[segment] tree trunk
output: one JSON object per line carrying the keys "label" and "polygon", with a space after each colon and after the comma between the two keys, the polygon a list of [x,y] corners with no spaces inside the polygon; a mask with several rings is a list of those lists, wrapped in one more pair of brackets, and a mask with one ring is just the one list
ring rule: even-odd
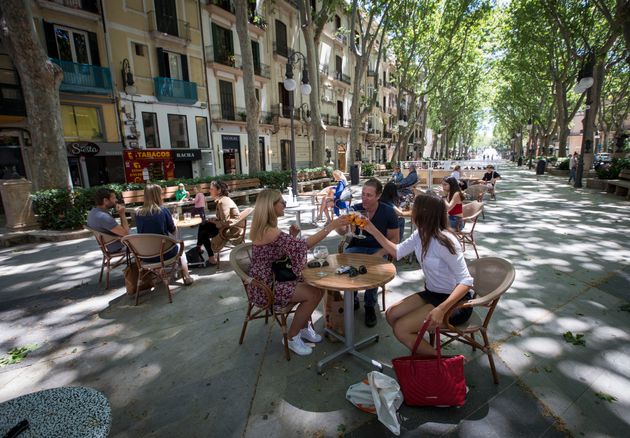
{"label": "tree trunk", "polygon": [[558,153],[558,157],[567,157],[567,142],[569,133],[568,122],[569,124],[565,88],[561,81],[558,80],[556,86],[556,99],[557,115],[558,137],[559,142]]}
{"label": "tree trunk", "polygon": [[10,56],[19,74],[27,112],[32,146],[30,152],[32,184],[34,190],[57,188],[67,188],[71,189],[67,156],[64,140],[59,97],[59,87],[63,78],[63,73],[60,67],[49,61],[36,33],[30,4],[30,0],[3,0],[0,4],[0,39]]}
{"label": "tree trunk", "polygon": [[355,56],[356,61],[355,65],[353,83],[353,91],[352,100],[350,108],[350,117],[351,121],[350,140],[349,156],[346,157],[349,162],[352,163],[356,160],[356,152],[360,147],[359,141],[360,135],[360,131],[362,127],[361,110],[360,106],[361,104],[360,98],[361,94],[360,88],[361,82],[367,63],[368,62],[359,56]]}
{"label": "tree trunk", "polygon": [[311,121],[310,123],[313,143],[312,158],[312,165],[315,167],[324,166],[324,161],[325,153],[321,112],[320,101],[319,73],[318,68],[319,64],[319,60],[317,48],[318,46],[315,42],[314,27],[314,23],[306,8],[310,6],[304,0],[300,0],[300,18],[302,25],[302,33],[304,37],[307,63],[305,67],[308,71],[311,90],[309,97]]}
{"label": "tree trunk", "polygon": [[243,76],[245,100],[247,109],[246,127],[248,140],[248,155],[249,173],[252,174],[265,169],[260,169],[259,136],[258,128],[259,124],[260,109],[260,105],[256,97],[255,90],[253,56],[252,47],[248,32],[248,0],[233,0],[235,9],[236,22],[236,26],[241,52],[243,68]]}

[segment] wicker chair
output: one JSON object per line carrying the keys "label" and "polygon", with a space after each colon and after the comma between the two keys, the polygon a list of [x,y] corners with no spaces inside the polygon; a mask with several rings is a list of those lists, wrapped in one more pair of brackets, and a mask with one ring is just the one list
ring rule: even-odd
{"label": "wicker chair", "polygon": [[[179,271],[181,267],[180,260],[184,250],[184,245],[182,241],[173,239],[172,237],[159,234],[136,234],[123,237],[122,241],[129,249],[134,256],[138,269],[137,289],[140,290],[140,284],[147,275],[151,275],[160,279],[166,287],[169,301],[172,304],[172,298],[169,283],[174,274]],[[176,245],[179,245],[177,253],[168,259],[164,259],[164,255]],[[159,261],[153,262],[146,261],[147,259],[159,257]],[[135,305],[138,305],[139,297],[139,291],[136,295]]]}
{"label": "wicker chair", "polygon": [[[253,320],[265,318],[265,324],[272,315],[280,327],[284,341],[284,347],[286,359],[290,361],[290,354],[288,346],[288,329],[287,320],[289,315],[294,312],[297,304],[293,303],[282,309],[274,309],[274,300],[275,298],[273,289],[267,285],[262,283],[249,275],[249,271],[251,263],[252,243],[243,243],[232,250],[230,254],[230,263],[236,273],[243,283],[248,300],[248,306],[239,340],[239,344],[243,343],[248,323]],[[256,306],[249,298],[247,291],[250,284],[255,284],[266,292],[267,296],[267,305],[263,307]]]}
{"label": "wicker chair", "polygon": [[[472,246],[475,252],[477,258],[479,258],[475,240],[474,232],[479,215],[482,214],[484,204],[478,201],[474,201],[463,205],[463,217],[462,215],[463,228],[459,231],[456,234],[462,246],[464,253],[466,249],[466,243]],[[468,223],[472,224],[469,228],[465,228]]]}
{"label": "wicker chair", "polygon": [[101,267],[99,279],[99,284],[102,280],[104,271],[105,271],[106,284],[104,289],[109,289],[110,285],[110,271],[115,268],[122,265],[128,266],[129,262],[128,252],[124,246],[121,251],[115,252],[110,252],[107,246],[115,242],[121,242],[122,237],[113,235],[105,234],[88,227],[85,228],[92,232],[102,252],[103,257]]}
{"label": "wicker chair", "polygon": [[[501,296],[510,288],[515,278],[515,270],[512,264],[507,260],[495,257],[486,257],[470,261],[467,266],[474,280],[473,299],[461,302],[450,309],[445,315],[443,324],[445,328],[440,330],[440,334],[449,339],[442,343],[442,348],[454,341],[461,342],[472,347],[473,351],[478,348],[487,355],[495,384],[498,384],[498,377],[493,359],[492,350],[487,333],[488,326]],[[448,321],[452,312],[460,308],[483,308],[487,309],[483,320],[475,309],[467,322],[453,327]],[[481,335],[484,344],[476,341],[475,335],[478,331]],[[431,344],[434,344],[434,335],[430,335]]]}
{"label": "wicker chair", "polygon": [[[220,230],[219,231],[219,239],[214,240],[213,245],[213,251],[216,255],[217,259],[217,271],[220,267],[220,253],[224,250],[233,248],[245,242],[248,218],[254,210],[252,206],[242,211],[235,222],[231,225]],[[214,242],[220,242],[215,246]]]}

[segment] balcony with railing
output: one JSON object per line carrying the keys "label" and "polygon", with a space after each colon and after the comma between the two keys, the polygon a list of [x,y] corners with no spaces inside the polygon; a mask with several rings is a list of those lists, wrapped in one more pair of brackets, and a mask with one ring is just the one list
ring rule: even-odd
{"label": "balcony with railing", "polygon": [[346,45],[348,40],[346,35],[336,32],[334,36],[335,42],[337,43],[345,46]]}
{"label": "balcony with railing", "polygon": [[[99,0],[38,0],[37,2],[39,6],[48,9],[57,10],[57,11],[69,13],[74,15],[78,11],[86,12],[92,14],[100,15]],[[74,11],[69,11],[70,8]]]}
{"label": "balcony with railing", "polygon": [[212,63],[216,63],[230,67],[241,69],[242,67],[242,59],[240,55],[236,55],[226,47],[216,46],[210,45],[205,47],[206,58],[207,62]]}
{"label": "balcony with railing", "polygon": [[193,104],[198,101],[197,90],[197,83],[186,81],[163,77],[155,77],[154,80],[156,98],[162,102],[186,104]]}
{"label": "balcony with railing", "polygon": [[112,93],[112,82],[110,69],[108,68],[85,64],[74,63],[69,61],[63,61],[56,59],[51,59],[51,61],[59,65],[65,74],[60,87],[60,91],[66,92],[92,94],[109,95]]}
{"label": "balcony with railing", "polygon": [[351,77],[348,75],[338,71],[335,71],[333,76],[335,80],[342,82],[348,85],[352,84],[351,83]]}
{"label": "balcony with railing", "polygon": [[156,13],[156,11],[148,11],[149,25],[149,32],[153,38],[165,38],[168,40],[172,40],[173,38],[177,38],[185,42],[189,42],[191,40],[189,23],[176,17]]}
{"label": "balcony with railing", "polygon": [[292,55],[292,51],[286,44],[284,45],[278,45],[278,41],[274,41],[273,46],[273,51],[274,55],[279,55],[284,57],[287,58]]}
{"label": "balcony with railing", "polygon": [[234,14],[234,7],[231,1],[232,0],[211,0],[207,3],[210,5],[213,5],[218,7],[233,14]]}
{"label": "balcony with railing", "polygon": [[268,29],[268,24],[264,16],[263,16],[259,14],[254,10],[255,11],[250,10],[248,17],[248,19],[249,23],[258,28],[264,31]]}
{"label": "balcony with railing", "polygon": [[261,77],[269,79],[271,78],[271,71],[270,66],[262,63],[258,63],[258,64],[254,63],[254,74]]}
{"label": "balcony with railing", "polygon": [[370,77],[374,77],[378,76],[378,71],[373,67],[368,67],[367,76]]}
{"label": "balcony with railing", "polygon": [[14,84],[0,84],[0,115],[22,116],[26,116],[26,110],[25,103],[20,85]]}
{"label": "balcony with railing", "polygon": [[266,111],[260,111],[259,123],[264,124],[273,124],[273,119],[274,115],[272,112]]}
{"label": "balcony with railing", "polygon": [[279,103],[273,105],[272,110],[273,115],[278,116],[284,118],[290,118],[291,114],[291,109],[290,105],[286,104]]}

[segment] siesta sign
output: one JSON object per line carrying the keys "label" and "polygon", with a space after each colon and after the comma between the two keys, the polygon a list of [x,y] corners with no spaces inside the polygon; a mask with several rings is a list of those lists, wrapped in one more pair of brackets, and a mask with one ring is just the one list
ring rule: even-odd
{"label": "siesta sign", "polygon": [[73,142],[67,144],[67,149],[69,154],[73,155],[82,156],[92,156],[97,154],[100,152],[100,148],[97,144],[90,142]]}

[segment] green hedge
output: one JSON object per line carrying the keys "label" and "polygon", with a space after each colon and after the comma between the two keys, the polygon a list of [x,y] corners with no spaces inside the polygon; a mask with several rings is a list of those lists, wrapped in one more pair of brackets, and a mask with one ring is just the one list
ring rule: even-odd
{"label": "green hedge", "polygon": [[596,171],[599,179],[617,179],[621,170],[626,168],[630,168],[630,158],[613,158],[609,165],[604,165],[598,168]]}
{"label": "green hedge", "polygon": [[366,176],[369,177],[374,175],[375,164],[371,163],[365,163],[361,165],[361,172],[362,176]]}
{"label": "green hedge", "polygon": [[557,162],[557,169],[560,170],[569,170],[570,163],[570,159],[566,158],[565,158]]}
{"label": "green hedge", "polygon": [[[56,189],[39,191],[32,194],[33,207],[42,229],[61,230],[82,228],[86,221],[87,214],[94,205],[94,194],[100,187],[107,187],[113,190],[120,199],[123,191],[144,189],[144,184],[132,183],[113,183],[102,186],[96,186],[89,188],[75,188],[72,192],[65,189]],[[180,182],[186,185],[192,185],[209,182],[213,180],[229,180],[253,178],[258,178],[261,182],[261,186],[284,191],[291,183],[291,171],[264,171],[253,174],[225,175],[188,179],[178,179],[158,181],[153,182],[163,187],[177,186]],[[297,173],[326,171],[328,177],[332,177],[332,169],[324,167],[309,169],[300,169]]]}

